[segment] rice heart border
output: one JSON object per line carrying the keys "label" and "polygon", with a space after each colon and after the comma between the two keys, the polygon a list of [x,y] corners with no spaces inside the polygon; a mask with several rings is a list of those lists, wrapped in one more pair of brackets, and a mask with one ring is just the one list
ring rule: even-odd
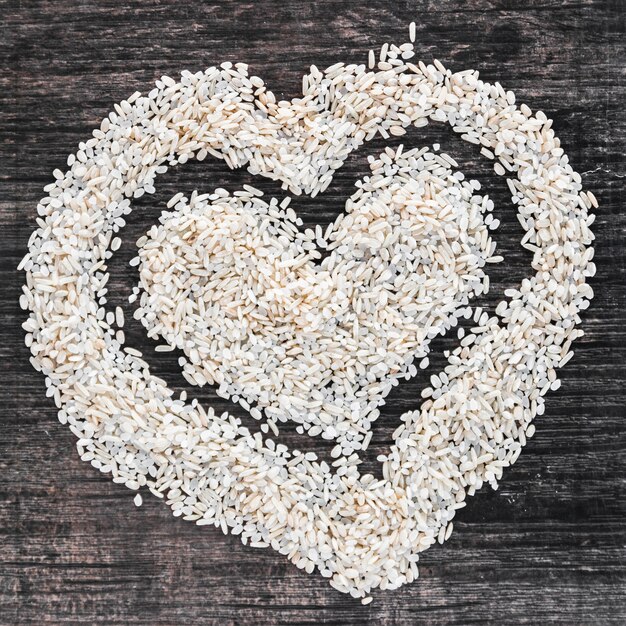
{"label": "rice heart border", "polygon": [[[40,218],[20,268],[27,272],[22,307],[32,312],[24,325],[34,367],[47,376],[48,394],[59,407],[59,419],[75,433],[80,457],[134,490],[146,485],[157,497],[165,497],[177,516],[242,535],[242,542],[259,547],[271,546],[310,574],[317,567],[335,589],[363,598],[372,588],[393,589],[416,578],[418,553],[450,534],[452,516],[485,481],[495,486],[504,468],[517,460],[534,416],[543,412],[543,395],[556,386],[556,368],[571,358],[570,344],[581,332],[573,329],[593,293],[584,280],[594,274],[590,208],[596,204],[592,195],[581,191],[580,176],[572,170],[544,114],[515,107],[512,93],[479,80],[474,70],[452,73],[439,64],[386,64],[378,71],[340,64],[305,77],[305,99],[279,104],[258,78],[248,78],[245,64],[227,64],[195,74],[183,72],[180,83],[164,76],[146,98],[136,94],[121,103],[69,160],[67,172],[58,171],[38,207]],[[406,415],[383,466],[384,480],[362,477],[349,461],[329,478],[324,464],[292,456],[285,447],[251,434],[234,418],[177,399],[133,349],[122,349],[104,318],[106,260],[119,243],[113,236],[130,210],[130,198],[153,191],[152,179],[170,165],[213,154],[234,167],[247,163],[250,171],[283,181],[293,192],[315,193],[326,188],[342,159],[326,163],[324,138],[331,138],[348,153],[376,134],[401,134],[403,126],[426,124],[429,119],[448,122],[470,142],[484,145],[488,155],[497,157],[496,173],[516,173],[508,182],[527,234],[523,242],[534,250],[534,276],[512,291],[469,343],[454,352],[437,388],[425,390],[422,408]],[[320,149],[304,155],[293,154],[298,128],[304,128],[302,105],[332,125],[311,128]],[[465,455],[446,447],[454,427],[463,422],[475,436]],[[348,94],[336,88],[337,82],[358,75],[360,83]],[[359,111],[352,105],[369,94],[372,102]],[[349,120],[368,114],[365,130]],[[256,123],[271,134],[253,132]],[[235,117],[222,125],[224,111]]]}

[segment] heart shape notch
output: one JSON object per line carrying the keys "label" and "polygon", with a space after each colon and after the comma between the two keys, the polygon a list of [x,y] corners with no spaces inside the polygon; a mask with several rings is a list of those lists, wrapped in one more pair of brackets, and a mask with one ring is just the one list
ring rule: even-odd
{"label": "heart shape notch", "polygon": [[[346,201],[345,210],[326,230],[299,230],[300,221],[287,202],[263,201],[252,189],[232,195],[222,190],[210,195],[192,195],[191,202],[177,194],[157,225],[138,241],[141,296],[136,314],[152,337],[160,337],[186,355],[181,361],[186,379],[194,385],[219,384],[219,395],[239,401],[258,420],[264,415],[277,435],[276,422],[294,421],[309,434],[337,442],[331,453],[336,458],[368,447],[371,426],[393,384],[416,373],[416,358],[426,367],[430,340],[455,325],[459,310],[489,287],[485,267],[493,257],[495,245],[490,236],[492,201],[478,194],[480,183],[452,170],[453,159],[424,149],[405,152],[399,147],[370,160],[371,175],[356,183],[358,190]],[[327,254],[317,265],[322,250]]]}

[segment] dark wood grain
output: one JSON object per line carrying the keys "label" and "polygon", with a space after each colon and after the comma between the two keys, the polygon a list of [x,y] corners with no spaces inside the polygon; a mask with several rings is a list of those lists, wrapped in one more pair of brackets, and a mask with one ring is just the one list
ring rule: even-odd
{"label": "dark wood grain", "polygon": [[[81,1],[7,1],[0,1],[0,196],[2,292],[0,298],[2,397],[0,412],[0,624],[96,623],[111,624],[518,624],[626,624],[625,513],[626,322],[625,91],[624,1],[584,0],[363,2],[276,0],[271,2]],[[409,21],[416,20],[418,58],[439,58],[452,69],[478,68],[483,76],[515,90],[520,100],[551,115],[568,155],[601,204],[596,223],[598,276],[592,281],[597,296],[584,318],[585,337],[576,344],[576,357],[564,368],[562,388],[549,396],[547,413],[537,421],[537,434],[495,492],[484,490],[458,515],[452,540],[423,554],[420,580],[395,592],[377,592],[368,608],[332,590],[319,575],[308,576],[272,552],[246,548],[235,538],[177,520],[153,497],[137,510],[128,489],[115,485],[78,458],[70,431],[58,423],[41,376],[30,367],[20,325],[24,317],[17,304],[23,277],[15,270],[34,224],[36,203],[52,173],[115,102],[138,90],[147,91],[157,77],[227,61],[245,61],[284,99],[298,95],[302,74],[312,62],[321,68],[340,60],[365,62],[368,48],[405,40]],[[252,181],[270,194],[281,194],[276,184],[226,169],[222,162],[208,161],[176,169],[161,179],[157,195],[138,201],[112,268],[111,301],[132,310],[125,300],[138,276],[127,267],[137,237],[153,222],[169,196],[180,190],[230,188]],[[458,159],[465,173],[478,178],[493,197],[503,224],[497,238],[507,261],[493,272],[493,291],[482,303],[491,308],[505,289],[529,273],[528,258],[519,247],[520,230],[503,184],[474,150],[441,126],[412,131],[402,142],[413,147],[437,141]],[[376,141],[351,157],[322,198],[297,200],[295,205],[307,223],[329,223],[366,169],[366,156],[393,142]],[[366,465],[376,472],[375,455],[388,445],[400,413],[418,406],[418,395],[430,371],[398,387],[384,409]],[[186,388],[174,358],[154,354],[140,327],[130,324],[128,343],[146,351],[153,368],[176,388]],[[286,432],[285,442],[327,454],[321,442]],[[202,401],[241,413],[210,391],[193,390]],[[455,344],[449,337],[437,342],[431,372],[443,364],[442,350]]]}

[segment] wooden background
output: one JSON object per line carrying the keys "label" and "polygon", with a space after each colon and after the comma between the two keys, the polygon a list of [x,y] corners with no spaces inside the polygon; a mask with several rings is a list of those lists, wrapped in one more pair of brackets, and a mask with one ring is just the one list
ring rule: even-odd
{"label": "wooden background", "polygon": [[[374,2],[276,0],[272,2],[126,1],[0,1],[0,233],[2,284],[0,303],[2,398],[0,405],[0,624],[413,624],[526,623],[601,624],[626,622],[625,507],[626,286],[625,237],[625,2],[621,0],[495,0]],[[58,423],[41,376],[30,367],[20,325],[24,317],[17,304],[23,277],[15,270],[33,228],[36,203],[52,174],[115,103],[136,90],[147,91],[160,74],[202,69],[225,60],[244,61],[284,99],[298,95],[301,77],[311,63],[323,68],[338,61],[365,62],[369,48],[406,40],[410,20],[417,21],[417,57],[427,61],[438,58],[453,69],[479,68],[483,77],[516,91],[519,101],[548,112],[572,162],[601,202],[596,223],[598,275],[592,282],[598,296],[584,318],[585,337],[575,345],[577,355],[562,372],[563,387],[548,398],[548,408],[519,462],[506,473],[498,492],[484,490],[459,514],[451,540],[422,554],[420,580],[395,592],[376,592],[369,607],[332,590],[319,575],[307,576],[273,552],[244,548],[236,538],[174,519],[164,505],[149,496],[138,510],[131,494],[79,460],[70,431]],[[274,183],[229,170],[221,162],[209,161],[176,169],[162,178],[156,196],[140,199],[124,233],[124,244],[112,265],[111,304],[123,303],[129,319],[132,307],[124,303],[138,276],[127,265],[137,240],[175,192],[254,183],[273,195],[281,192]],[[441,125],[411,132],[403,141],[408,148],[438,142],[493,196],[503,225],[496,237],[506,260],[492,274],[493,291],[481,304],[492,308],[505,289],[529,273],[528,257],[519,247],[520,230],[502,180],[496,180],[485,160]],[[350,158],[327,193],[314,201],[302,198],[295,205],[308,223],[327,223],[337,215],[357,179],[366,173],[366,156],[399,141],[375,141]],[[397,388],[386,406],[364,465],[377,471],[372,459],[388,445],[400,413],[414,408],[429,371]],[[155,370],[177,389],[186,387],[172,355],[154,354],[139,325],[129,325],[128,343],[145,351]],[[283,440],[327,455],[322,442],[286,432]],[[443,365],[442,350],[455,344],[451,338],[436,341],[431,372]],[[209,391],[191,390],[203,401],[242,413]]]}

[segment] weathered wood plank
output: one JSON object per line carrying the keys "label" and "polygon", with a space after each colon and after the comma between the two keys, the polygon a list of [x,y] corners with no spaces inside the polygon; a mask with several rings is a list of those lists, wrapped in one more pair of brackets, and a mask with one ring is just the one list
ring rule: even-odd
{"label": "weathered wood plank", "polygon": [[[1,319],[0,367],[4,380],[0,420],[0,624],[50,623],[165,624],[532,623],[597,624],[626,622],[625,508],[626,288],[624,142],[626,136],[624,70],[626,60],[624,6],[620,0],[487,0],[347,3],[340,0],[199,3],[66,0],[11,1],[0,2],[0,121]],[[369,48],[406,39],[410,20],[417,21],[417,52],[424,61],[437,57],[455,70],[470,67],[516,91],[520,100],[555,117],[555,127],[573,163],[602,203],[596,220],[598,274],[593,283],[597,296],[584,319],[585,337],[576,344],[576,358],[563,370],[563,387],[549,397],[547,413],[537,422],[537,433],[514,468],[507,473],[498,492],[481,492],[457,518],[452,540],[423,554],[420,580],[395,592],[378,592],[369,608],[332,590],[319,575],[307,576],[272,552],[246,549],[237,539],[173,519],[167,509],[153,498],[136,510],[129,491],[110,482],[77,457],[72,434],[58,423],[41,376],[30,367],[20,325],[24,316],[17,303],[23,277],[15,271],[34,224],[36,203],[52,173],[114,103],[138,89],[145,92],[157,77],[228,61],[245,61],[284,99],[298,95],[302,74],[312,62],[322,68],[339,60],[365,62]],[[111,301],[132,309],[125,301],[137,277],[127,266],[136,240],[176,191],[252,183],[277,196],[279,186],[208,160],[167,173],[154,196],[138,201],[112,268]],[[475,151],[443,127],[414,130],[402,141],[411,147],[437,141],[458,160],[465,173],[478,178],[493,198],[503,223],[497,238],[507,262],[492,273],[493,292],[483,302],[492,308],[504,290],[528,274],[528,257],[519,247],[520,230],[504,186]],[[366,172],[366,156],[393,142],[375,141],[350,158],[326,194],[316,200],[298,199],[294,204],[307,223],[327,223],[336,216],[356,180]],[[376,472],[375,456],[387,447],[401,412],[414,408],[429,371],[395,389],[386,406],[365,464]],[[129,323],[128,343],[146,351],[155,370],[177,388],[185,388],[174,357],[154,354],[139,325]],[[326,454],[323,443],[287,432],[284,441]],[[202,401],[238,412],[211,391],[193,391]],[[436,342],[439,352],[454,344],[451,338]],[[432,358],[432,371],[444,364],[441,354]]]}

